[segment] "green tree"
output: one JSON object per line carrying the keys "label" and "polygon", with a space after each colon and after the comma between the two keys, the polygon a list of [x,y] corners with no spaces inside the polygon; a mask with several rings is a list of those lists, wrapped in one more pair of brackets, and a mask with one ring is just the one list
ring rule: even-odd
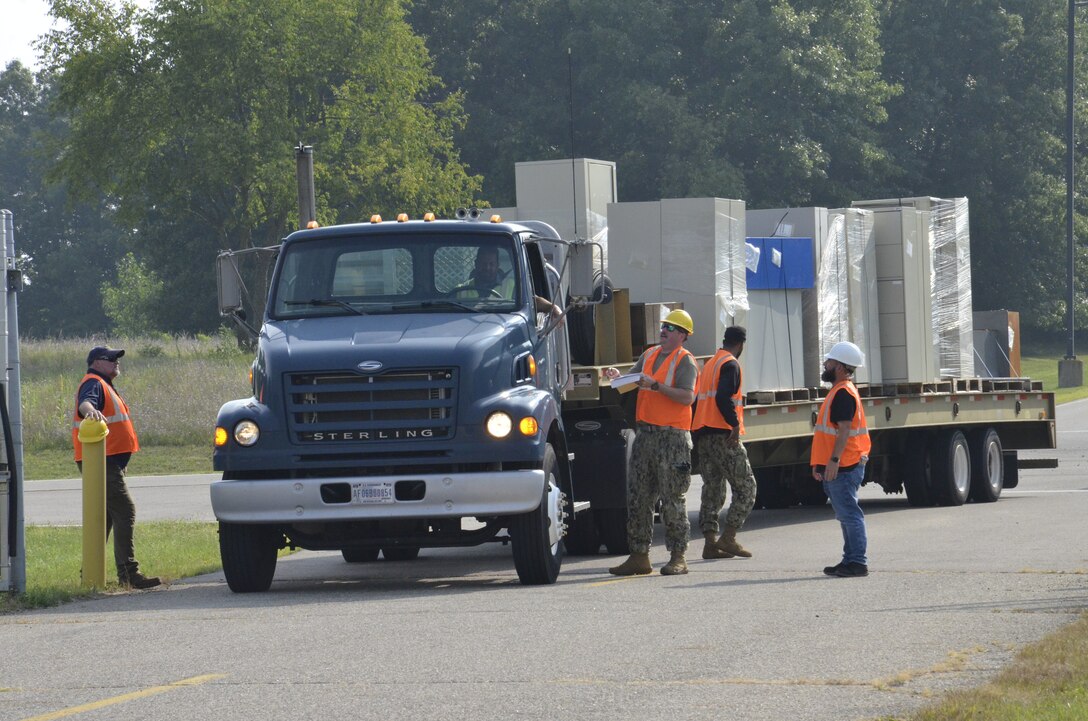
{"label": "green tree", "polygon": [[27,284],[20,296],[20,332],[26,337],[46,337],[66,335],[88,335],[105,330],[107,323],[99,300],[98,287],[111,277],[126,236],[112,222],[113,211],[101,197],[90,196],[86,202],[75,201],[59,186],[47,180],[48,160],[43,146],[64,136],[68,131],[66,123],[49,115],[48,106],[53,87],[46,78],[36,81],[29,69],[15,61],[0,73],[0,206],[13,212],[16,250]]}
{"label": "green tree", "polygon": [[156,331],[156,318],[155,310],[163,300],[164,283],[156,274],[139,261],[132,253],[127,253],[117,266],[116,283],[104,283],[101,288],[102,303],[116,334],[128,337],[137,337],[150,335]]}
{"label": "green tree", "polygon": [[[893,156],[898,172],[882,191],[890,195],[967,196],[970,203],[973,302],[976,309],[1007,308],[1020,311],[1022,324],[1036,328],[1059,328],[1064,324],[1066,288],[1065,275],[1063,138],[1065,54],[1065,4],[991,0],[912,1],[889,3],[884,19],[885,76],[902,86],[904,93],[889,103],[890,121],[885,128],[883,144]],[[1083,256],[1080,260],[1081,278],[1088,267]],[[1082,131],[1086,115],[1079,112]]]}
{"label": "green tree", "polygon": [[473,200],[481,182],[465,171],[451,137],[463,121],[460,96],[445,92],[431,70],[426,48],[404,20],[403,0],[160,0],[146,12],[124,1],[117,9],[107,0],[52,0],[52,14],[69,25],[48,37],[50,67],[57,73],[57,112],[71,118],[72,132],[57,147],[58,174],[84,194],[106,193],[115,202],[119,218],[134,230],[134,252],[164,280],[166,297],[185,301],[164,304],[159,317],[164,331],[215,328],[213,258],[218,249],[274,245],[297,225],[293,147],[299,139],[314,146],[321,222],[357,221],[375,212],[446,213]]}
{"label": "green tree", "polygon": [[883,104],[895,90],[881,79],[877,18],[871,0],[738,0],[726,3],[698,0],[663,3],[652,0],[532,0],[512,4],[489,0],[417,0],[412,19],[436,56],[438,69],[452,86],[464,90],[470,122],[458,137],[470,166],[485,175],[485,194],[498,204],[513,203],[513,162],[569,156],[573,137],[574,154],[617,161],[622,200],[711,195],[743,198],[753,207],[839,201],[872,173],[882,172],[884,160],[874,128],[884,119]]}

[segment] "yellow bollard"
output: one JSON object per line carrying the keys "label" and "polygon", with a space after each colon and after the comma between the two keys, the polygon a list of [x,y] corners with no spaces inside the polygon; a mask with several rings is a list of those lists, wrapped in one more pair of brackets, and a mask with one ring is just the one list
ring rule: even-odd
{"label": "yellow bollard", "polygon": [[106,465],[105,439],[109,432],[106,422],[86,418],[79,425],[78,436],[82,445],[83,507],[82,562],[81,585],[86,588],[95,587],[104,589],[106,578],[106,560],[105,556],[106,534]]}

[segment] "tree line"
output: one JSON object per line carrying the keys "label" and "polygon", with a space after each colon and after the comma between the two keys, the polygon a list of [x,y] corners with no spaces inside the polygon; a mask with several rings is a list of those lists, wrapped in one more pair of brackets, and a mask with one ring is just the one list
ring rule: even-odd
{"label": "tree line", "polygon": [[[206,331],[218,326],[212,260],[219,249],[272,245],[298,225],[292,147],[299,141],[315,146],[319,218],[324,225],[397,212],[446,214],[464,204],[512,205],[514,162],[580,156],[617,161],[620,201],[705,196],[741,198],[750,208],[847,204],[854,199],[924,195],[970,198],[974,307],[1018,309],[1025,327],[1047,332],[1065,324],[1064,147],[1065,3],[1057,0],[521,0],[157,0],[151,11],[108,0],[51,0],[51,14],[63,23],[41,40],[42,70],[35,75],[16,62],[0,72],[0,205],[13,210],[24,272],[31,282],[20,303],[23,333],[39,337],[121,330]],[[1077,246],[1078,326],[1088,318],[1081,277],[1088,259]],[[1077,129],[1088,120],[1083,72],[1077,74]],[[1079,237],[1088,227],[1079,205],[1075,221]]]}

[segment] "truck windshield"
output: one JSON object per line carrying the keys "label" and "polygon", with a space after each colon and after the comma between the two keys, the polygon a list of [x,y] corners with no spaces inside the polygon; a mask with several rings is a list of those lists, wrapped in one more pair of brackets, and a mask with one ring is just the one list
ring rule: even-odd
{"label": "truck windshield", "polygon": [[271,300],[271,317],[281,319],[337,315],[391,313],[425,310],[429,312],[488,312],[516,310],[519,305],[519,273],[512,238],[492,234],[399,234],[340,236],[292,242],[283,250]]}

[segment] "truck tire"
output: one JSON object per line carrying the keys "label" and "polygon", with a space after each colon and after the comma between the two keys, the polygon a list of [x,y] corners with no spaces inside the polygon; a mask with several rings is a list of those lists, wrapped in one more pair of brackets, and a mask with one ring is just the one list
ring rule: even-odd
{"label": "truck tire", "polygon": [[903,475],[902,481],[908,504],[914,507],[929,507],[935,505],[935,497],[932,484],[931,461],[925,434],[915,432],[910,435],[906,443],[906,447],[899,466]]}
{"label": "truck tire", "polygon": [[564,539],[564,546],[567,553],[571,555],[596,555],[599,551],[601,544],[601,540],[596,527],[593,510],[586,510],[569,518],[567,533]]}
{"label": "truck tire", "polygon": [[594,509],[594,519],[599,536],[609,555],[626,555],[630,553],[627,532],[627,508]]}
{"label": "truck tire", "polygon": [[968,437],[972,464],[970,491],[970,498],[976,502],[996,502],[1000,496],[1004,481],[1004,461],[1002,445],[997,433],[991,426],[974,430]]}
{"label": "truck tire", "polygon": [[955,506],[962,505],[968,497],[971,484],[971,456],[967,441],[962,431],[955,429],[940,432],[930,450],[931,468],[931,478],[937,502],[942,505]]}
{"label": "truck tire", "polygon": [[381,550],[386,561],[409,561],[418,559],[420,551],[420,547],[399,546],[397,547],[383,547]]}
{"label": "truck tire", "polygon": [[380,548],[346,548],[341,550],[342,555],[346,563],[364,563],[373,562],[377,560]]}
{"label": "truck tire", "polygon": [[553,533],[558,533],[563,502],[559,484],[556,457],[553,447],[549,443],[546,447],[542,466],[545,478],[541,501],[536,509],[516,516],[512,520],[509,530],[515,567],[520,581],[526,585],[547,585],[556,581],[561,566],[564,547],[560,536],[552,540]]}
{"label": "truck tire", "polygon": [[262,592],[270,588],[274,575],[280,543],[277,531],[273,528],[261,525],[219,522],[219,542],[224,574],[231,592],[239,593]]}
{"label": "truck tire", "polygon": [[762,468],[752,469],[757,481],[757,489],[755,507],[771,510],[784,509],[799,503],[798,495],[794,488],[786,483],[782,467],[764,467]]}

